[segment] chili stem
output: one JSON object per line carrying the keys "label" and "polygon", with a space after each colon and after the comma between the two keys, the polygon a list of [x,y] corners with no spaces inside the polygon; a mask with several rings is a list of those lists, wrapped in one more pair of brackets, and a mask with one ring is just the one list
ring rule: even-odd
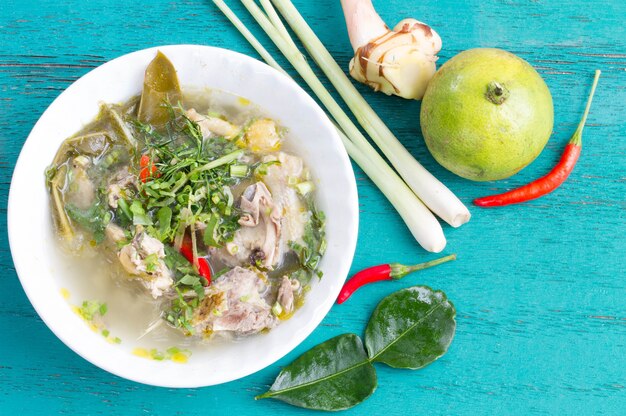
{"label": "chili stem", "polygon": [[570,143],[575,145],[582,146],[582,134],[592,102],[595,91],[600,77],[601,71],[596,69],[595,75],[590,94],[588,98],[585,110],[582,118],[575,132],[569,142]]}
{"label": "chili stem", "polygon": [[452,254],[441,258],[418,264],[410,266],[408,266],[396,263],[390,263],[391,270],[390,277],[395,280],[399,279],[403,277],[412,272],[425,269],[447,262],[451,261],[456,259],[456,254]]}

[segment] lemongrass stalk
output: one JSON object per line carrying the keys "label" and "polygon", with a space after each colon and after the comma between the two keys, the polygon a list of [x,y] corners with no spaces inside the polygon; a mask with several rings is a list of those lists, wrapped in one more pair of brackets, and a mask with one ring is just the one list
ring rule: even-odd
{"label": "lemongrass stalk", "polygon": [[221,0],[213,0],[213,2],[240,33],[260,55],[266,63],[285,75],[289,76],[288,74],[262,45],[254,35],[249,31],[245,25],[227,5]]}
{"label": "lemongrass stalk", "polygon": [[[370,178],[387,198],[399,214],[418,243],[427,251],[437,253],[441,252],[446,247],[446,240],[441,226],[435,217],[415,195],[401,178],[381,159],[381,163],[374,163],[361,152],[353,150],[350,156]],[[346,136],[345,141],[350,141]],[[340,136],[343,134],[339,130]]]}
{"label": "lemongrass stalk", "polygon": [[271,0],[310,54],[340,94],[361,125],[365,129],[402,177],[421,200],[436,214],[452,226],[457,227],[470,220],[470,212],[455,195],[420,164],[403,146],[357,90],[297,10],[289,0]]}
{"label": "lemongrass stalk", "polygon": [[291,37],[281,19],[269,0],[260,0],[260,3],[264,10],[267,17],[278,32],[288,44],[292,48],[300,50],[299,49]]}
{"label": "lemongrass stalk", "polygon": [[[337,131],[348,153],[377,186],[398,212],[415,238],[422,247],[431,252],[440,252],[447,245],[441,226],[431,213],[366,140],[339,106],[321,83],[295,45],[290,50],[287,43],[267,19],[261,10],[253,3],[246,5],[250,12],[264,29],[270,37],[292,64],[318,97],[328,109],[333,108],[339,119],[347,123],[348,129],[358,134],[365,143],[358,146],[352,141],[337,127]],[[222,0],[212,0],[216,5],[247,40],[254,39],[256,42],[249,42],[261,56],[269,56],[268,52],[256,39]],[[276,69],[284,73],[284,71],[274,59],[266,62]]]}

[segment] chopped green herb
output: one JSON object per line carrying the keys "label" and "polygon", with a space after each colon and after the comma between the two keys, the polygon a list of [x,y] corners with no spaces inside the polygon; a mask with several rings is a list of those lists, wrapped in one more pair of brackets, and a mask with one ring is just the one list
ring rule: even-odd
{"label": "chopped green herb", "polygon": [[[127,221],[132,221],[133,217],[133,214],[130,209],[127,202],[123,199],[119,199],[118,202],[118,209],[120,213],[124,216]],[[119,214],[118,217],[122,217]]]}
{"label": "chopped green herb", "polygon": [[171,360],[171,361],[182,364],[187,362],[191,355],[191,351],[186,349],[181,349],[177,347],[170,347],[163,352],[155,348],[148,349],[144,348],[136,348],[131,352],[135,355],[140,357],[157,361]]}
{"label": "chopped green herb", "polygon": [[309,205],[311,208],[311,216],[309,221],[306,225],[304,234],[302,238],[304,244],[300,244],[296,242],[289,242],[290,248],[294,250],[298,256],[300,263],[308,273],[316,275],[321,278],[323,273],[318,268],[320,260],[326,249],[326,244],[324,228],[325,224],[325,216],[323,212],[317,210],[312,200],[309,200]]}
{"label": "chopped green herb", "polygon": [[159,258],[157,254],[153,253],[149,255],[144,259],[146,267],[146,271],[149,273],[154,273],[157,269],[159,262]]}
{"label": "chopped green herb", "polygon": [[193,312],[199,301],[198,298],[193,298],[187,301],[180,289],[176,286],[176,290],[178,297],[171,302],[170,309],[166,312],[165,317],[166,320],[176,327],[181,329],[189,334],[193,335],[196,332],[190,322],[193,316]]}
{"label": "chopped green herb", "polygon": [[203,237],[204,241],[204,244],[211,247],[220,247],[220,246],[216,237],[216,233],[218,225],[219,219],[219,215],[211,215],[210,219],[206,225],[206,230],[205,228]]}
{"label": "chopped green herb", "polygon": [[163,206],[158,210],[157,214],[157,218],[159,226],[159,236],[161,240],[166,240],[171,230],[172,210],[167,206]]}
{"label": "chopped green herb", "polygon": [[172,355],[182,352],[181,351],[178,347],[171,347],[166,350],[166,352],[167,354]]}
{"label": "chopped green herb", "polygon": [[161,352],[156,349],[151,349],[150,351],[150,355],[153,360],[161,361],[165,359],[165,355]]}
{"label": "chopped green herb", "polygon": [[152,220],[148,214],[147,214],[139,200],[134,199],[130,206],[130,210],[133,216],[133,225],[152,225]]}
{"label": "chopped green herb", "polygon": [[86,300],[82,302],[81,306],[72,306],[73,311],[89,324],[89,326],[94,332],[99,333],[109,342],[121,344],[121,340],[118,337],[112,338],[109,331],[105,326],[104,322],[102,319],[107,312],[107,307],[106,303],[93,300]]}
{"label": "chopped green herb", "polygon": [[106,314],[107,310],[106,304],[95,301],[88,300],[83,302],[81,307],[79,309],[79,313],[84,319],[88,321],[92,321],[96,315],[104,316]]}
{"label": "chopped green herb", "polygon": [[178,281],[178,283],[183,285],[194,286],[194,285],[199,283],[200,281],[200,277],[196,275],[197,276],[186,274],[188,275],[183,276],[183,278]]}

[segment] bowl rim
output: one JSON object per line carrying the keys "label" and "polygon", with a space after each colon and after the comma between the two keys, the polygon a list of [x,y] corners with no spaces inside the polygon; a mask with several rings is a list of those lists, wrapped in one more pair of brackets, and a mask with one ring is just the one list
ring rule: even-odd
{"label": "bowl rim", "polygon": [[[157,381],[142,374],[132,374],[100,357],[89,354],[88,349],[81,345],[80,337],[72,337],[72,333],[64,328],[63,324],[47,315],[48,307],[37,292],[34,279],[27,277],[25,267],[17,253],[18,245],[16,232],[18,225],[16,221],[19,209],[15,186],[16,180],[26,169],[28,154],[24,151],[42,122],[44,115],[68,96],[73,94],[92,79],[106,73],[108,69],[121,61],[132,59],[135,55],[154,53],[159,50],[167,54],[169,50],[182,50],[190,53],[195,52],[222,55],[251,66],[263,73],[269,74],[283,87],[291,89],[306,107],[306,111],[312,111],[329,133],[329,138],[342,162],[341,170],[346,174],[350,188],[342,196],[353,219],[341,232],[346,234],[349,242],[345,247],[344,258],[341,263],[341,284],[347,276],[356,248],[359,221],[358,200],[355,177],[348,155],[334,126],[326,114],[312,98],[293,79],[264,63],[247,55],[227,49],[211,46],[188,44],[175,44],[151,47],[131,52],[115,58],[91,70],[76,80],[57,97],[52,102],[39,117],[25,141],[15,165],[10,186],[7,208],[7,230],[10,249],[15,269],[23,289],[36,312],[49,329],[68,347],[87,361],[114,375],[133,381],[145,384],[170,388],[189,388],[215,385],[239,379],[261,370],[274,363],[297,347],[316,329],[332,307],[342,285],[337,285],[316,310],[314,316],[305,322],[304,328],[299,337],[294,337],[283,350],[258,360],[258,365],[250,369],[234,371],[232,376],[213,382],[187,382],[183,380],[170,379]],[[135,357],[139,360],[146,359]]]}

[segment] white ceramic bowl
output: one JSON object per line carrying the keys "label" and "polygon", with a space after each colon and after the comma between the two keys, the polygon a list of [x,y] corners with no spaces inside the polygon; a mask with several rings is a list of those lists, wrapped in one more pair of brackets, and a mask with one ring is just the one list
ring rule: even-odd
{"label": "white ceramic bowl", "polygon": [[[358,222],[358,205],[354,175],[347,155],[333,126],[320,108],[294,81],[263,63],[241,54],[218,48],[190,45],[173,45],[143,50],[117,58],[93,70],[74,83],[54,101],[37,122],[21,151],[12,180],[8,208],[8,228],[11,251],[16,269],[27,296],[42,319],[63,342],[81,356],[101,368],[119,376],[142,383],[167,387],[194,387],[218,384],[244,377],[271,364],[292,350],[314,330],[331,308],[348,273],[356,245]],[[124,101],[140,92],[145,68],[159,49],[165,53],[175,65],[182,86],[205,87],[227,91],[249,99],[288,129],[296,147],[318,181],[317,204],[327,215],[327,233],[328,249],[321,263],[324,276],[320,281],[315,278],[305,304],[292,318],[266,334],[253,336],[239,342],[195,347],[187,364],[144,359],[132,354],[133,342],[110,344],[100,335],[92,331],[72,310],[59,291],[72,281],[65,281],[56,251],[48,197],[44,182],[44,172],[62,141],[96,116],[99,102],[115,103]]]}

